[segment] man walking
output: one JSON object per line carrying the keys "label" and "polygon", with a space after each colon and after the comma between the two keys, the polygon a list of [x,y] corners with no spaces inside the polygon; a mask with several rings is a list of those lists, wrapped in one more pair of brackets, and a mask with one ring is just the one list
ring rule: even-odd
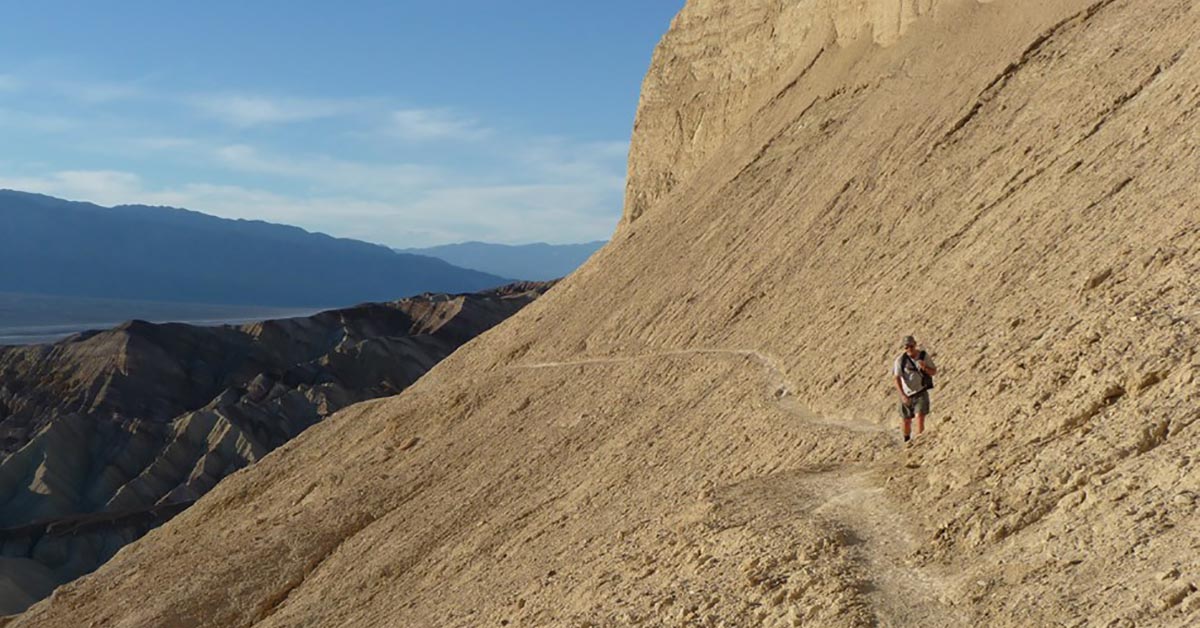
{"label": "man walking", "polygon": [[908,442],[911,438],[912,418],[917,418],[917,435],[923,434],[924,428],[924,421],[930,410],[929,390],[934,387],[932,377],[938,371],[925,351],[919,349],[914,336],[906,336],[902,342],[904,351],[896,358],[893,369],[895,384],[901,398],[900,411],[903,424],[903,441]]}

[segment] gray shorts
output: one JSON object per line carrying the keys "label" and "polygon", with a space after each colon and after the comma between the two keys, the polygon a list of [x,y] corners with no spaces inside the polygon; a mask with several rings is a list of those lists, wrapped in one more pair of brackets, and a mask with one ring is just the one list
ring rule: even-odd
{"label": "gray shorts", "polygon": [[899,405],[901,417],[904,419],[912,419],[916,414],[928,415],[930,411],[930,401],[929,392],[926,390],[910,397],[910,405],[905,405],[902,401]]}

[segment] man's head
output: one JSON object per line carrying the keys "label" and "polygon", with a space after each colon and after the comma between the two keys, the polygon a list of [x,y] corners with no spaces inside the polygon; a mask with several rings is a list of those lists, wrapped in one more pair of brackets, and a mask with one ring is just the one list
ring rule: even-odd
{"label": "man's head", "polygon": [[916,340],[913,336],[909,335],[904,337],[902,341],[902,345],[906,353],[913,357],[917,356],[919,353]]}

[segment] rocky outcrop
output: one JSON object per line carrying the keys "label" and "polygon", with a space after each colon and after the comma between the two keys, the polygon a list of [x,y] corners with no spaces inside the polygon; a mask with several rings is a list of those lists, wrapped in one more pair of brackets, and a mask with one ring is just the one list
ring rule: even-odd
{"label": "rocky outcrop", "polygon": [[885,47],[894,44],[918,22],[980,0],[815,0],[804,2],[728,2],[721,0],[692,0],[678,15],[657,49],[642,88],[630,154],[624,222],[633,222],[716,154],[777,95],[796,86],[822,55],[844,47],[874,43]]}
{"label": "rocky outcrop", "polygon": [[[657,84],[656,106],[684,111],[759,65],[739,59],[777,58],[745,85],[755,100],[713,109],[724,136],[591,260],[544,297],[442,362],[401,395],[344,409],[209,492],[188,510],[15,620],[16,626],[72,626],[80,617],[112,625],[553,626],[1200,626],[1200,466],[1200,220],[1195,197],[1200,168],[1200,14],[1193,0],[1007,0],[939,4],[890,42],[863,31],[822,52],[757,18],[737,42],[718,39],[688,50],[682,17],[661,47],[651,74],[671,75],[663,64],[714,70],[710,90],[697,93],[687,70]],[[928,431],[906,447],[899,441],[890,367],[908,333],[931,346],[941,367]],[[690,19],[773,15],[832,3],[766,0],[692,1]],[[665,173],[678,147],[664,140],[660,155],[639,137],[633,141]],[[865,0],[844,5],[864,16],[897,3]],[[630,193],[653,198],[656,183],[633,178]]]}
{"label": "rocky outcrop", "polygon": [[225,477],[249,465],[335,411],[360,401],[398,393],[461,345],[517,311],[550,285],[527,283],[471,295],[430,295],[321,313],[311,317],[267,321],[239,326],[209,327],[132,321],[111,330],[86,333],[51,345],[0,348],[1,429],[7,434],[0,463],[0,556],[6,557],[6,575],[27,594],[13,597],[19,606],[42,587],[48,569],[59,583],[91,571],[121,548],[191,504]]}

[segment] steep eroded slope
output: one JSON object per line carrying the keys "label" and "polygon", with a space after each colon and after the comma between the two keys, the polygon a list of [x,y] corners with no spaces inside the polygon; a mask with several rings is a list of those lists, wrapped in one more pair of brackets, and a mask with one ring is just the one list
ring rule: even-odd
{"label": "steep eroded slope", "polygon": [[206,327],[133,321],[110,330],[85,333],[48,346],[0,347],[0,425],[8,451],[0,451],[0,613],[22,610],[58,585],[95,569],[121,548],[186,508],[223,478],[251,464],[323,418],[355,402],[390,395],[404,389],[452,351],[531,302],[551,285],[524,283],[476,294],[419,296],[397,301],[323,312],[310,317],[273,320],[238,326]]}

